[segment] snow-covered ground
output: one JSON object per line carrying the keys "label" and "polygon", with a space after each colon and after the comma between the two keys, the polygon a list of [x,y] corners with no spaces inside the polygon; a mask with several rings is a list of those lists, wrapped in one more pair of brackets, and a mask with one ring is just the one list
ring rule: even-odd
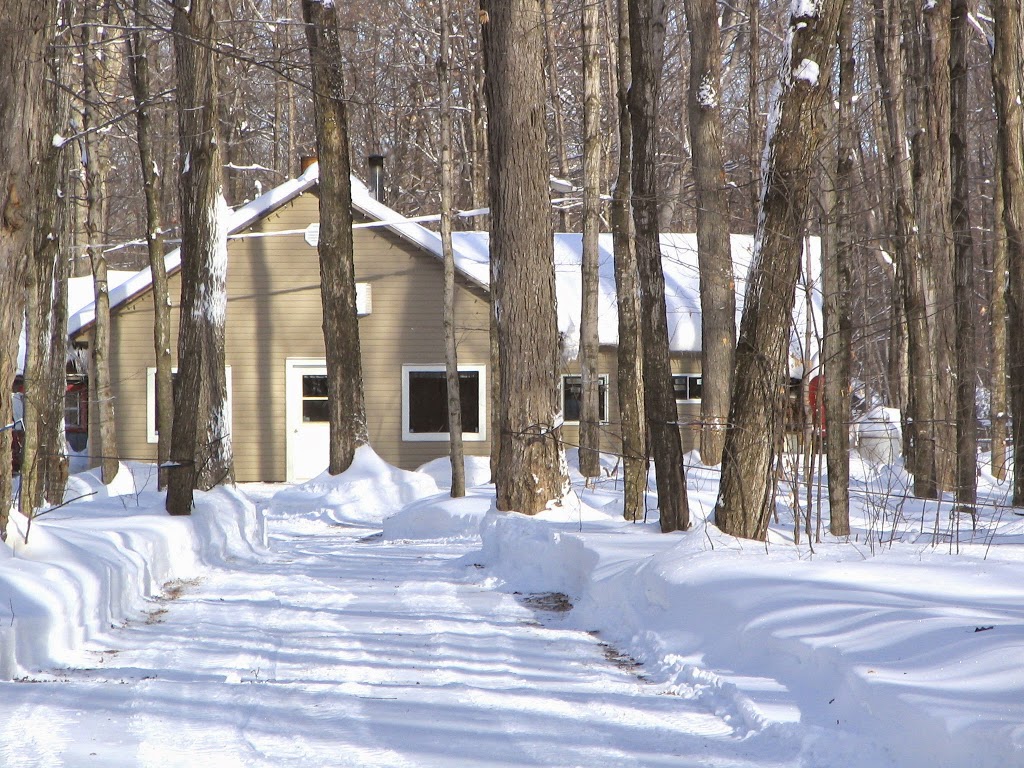
{"label": "snow-covered ground", "polygon": [[[707,521],[718,484],[713,469],[695,466],[688,471],[693,530],[661,535],[654,515],[641,525],[621,522],[613,463],[596,489],[574,483],[578,496],[563,509],[534,518],[495,512],[485,466],[469,466],[473,488],[464,500],[449,499],[444,461],[413,474],[389,467],[364,448],[349,473],[299,486],[244,486],[201,494],[191,518],[167,517],[149,467],[134,465],[108,490],[88,474],[76,477],[68,497],[96,494],[28,521],[15,517],[0,556],[0,757],[2,766],[850,766],[1024,766],[1024,519],[1005,503],[1008,487],[985,474],[977,525],[943,505],[909,499],[900,469],[855,464],[853,537],[815,542],[818,489],[783,481],[768,545],[726,537]],[[811,498],[811,533],[793,544],[794,508],[805,513]]]}

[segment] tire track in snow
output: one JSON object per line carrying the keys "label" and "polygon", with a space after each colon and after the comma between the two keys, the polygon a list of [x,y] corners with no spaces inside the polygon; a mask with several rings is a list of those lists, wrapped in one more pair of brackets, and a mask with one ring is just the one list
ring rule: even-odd
{"label": "tire track in snow", "polygon": [[[481,572],[458,562],[472,544],[359,541],[368,531],[275,521],[271,545],[274,554],[262,562],[211,570],[202,583],[188,587],[153,624],[138,622],[103,639],[107,651],[92,670],[67,671],[68,682],[32,686],[32,718],[49,726],[53,751],[44,761],[18,765],[202,766],[356,766],[398,768],[513,766],[707,766],[743,768],[760,765],[766,751],[735,737],[726,723],[698,703],[665,693],[608,659],[600,640],[552,621],[543,627],[532,610],[481,582]],[[118,732],[119,743],[92,757],[74,745],[74,737],[91,729]],[[7,746],[13,752],[31,745],[33,736],[24,732]],[[776,751],[771,765],[792,765],[785,750]]]}

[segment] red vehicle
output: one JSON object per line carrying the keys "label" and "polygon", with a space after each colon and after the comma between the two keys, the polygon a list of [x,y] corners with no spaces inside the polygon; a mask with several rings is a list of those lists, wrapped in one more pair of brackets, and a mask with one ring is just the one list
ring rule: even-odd
{"label": "red vehicle", "polygon": [[[88,436],[88,384],[85,376],[68,374],[65,395],[65,432],[70,450],[81,451],[86,447]],[[24,440],[24,428],[21,422],[21,408],[16,406],[16,418],[13,435],[12,454],[12,470],[16,473],[21,471],[22,451]],[[23,393],[23,386],[20,376],[15,382],[13,389],[15,394]]]}

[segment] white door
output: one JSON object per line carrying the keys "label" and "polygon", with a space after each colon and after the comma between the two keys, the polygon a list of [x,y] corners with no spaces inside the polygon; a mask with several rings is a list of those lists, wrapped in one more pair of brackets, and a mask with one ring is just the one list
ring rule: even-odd
{"label": "white door", "polygon": [[289,482],[301,482],[311,479],[326,470],[329,464],[329,432],[326,363],[324,359],[287,359],[286,365],[287,478]]}

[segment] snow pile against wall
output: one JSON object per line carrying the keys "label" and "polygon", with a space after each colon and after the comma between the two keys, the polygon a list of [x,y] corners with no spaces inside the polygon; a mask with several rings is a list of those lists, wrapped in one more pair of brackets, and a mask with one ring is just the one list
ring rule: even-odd
{"label": "snow pile against wall", "polygon": [[351,467],[337,476],[332,476],[326,472],[305,483],[284,488],[272,497],[268,512],[273,516],[298,515],[337,524],[366,525],[380,524],[384,517],[411,502],[439,493],[437,485],[429,475],[399,469],[385,462],[367,445],[357,448]]}
{"label": "snow pile against wall", "polygon": [[[37,669],[64,666],[78,662],[82,643],[127,620],[143,618],[144,599],[159,595],[167,582],[195,577],[204,565],[253,557],[264,538],[262,520],[253,506],[233,489],[221,488],[197,496],[196,508],[190,517],[170,517],[163,511],[163,496],[147,487],[148,471],[121,466],[117,485],[77,503],[41,514],[32,522],[14,512],[7,530],[7,546],[0,546],[0,658],[0,678],[15,678]],[[68,498],[91,492],[98,483],[93,476],[74,477]]]}

